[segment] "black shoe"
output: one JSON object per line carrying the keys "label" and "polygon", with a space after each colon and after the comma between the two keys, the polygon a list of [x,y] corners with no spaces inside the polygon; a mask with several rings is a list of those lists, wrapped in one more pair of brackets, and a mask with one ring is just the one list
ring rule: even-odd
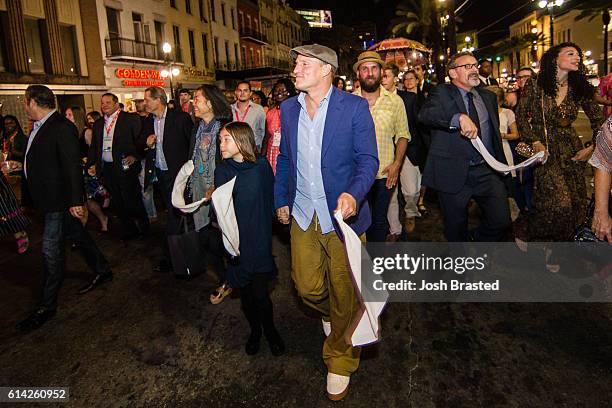
{"label": "black shoe", "polygon": [[112,272],[110,272],[102,275],[101,274],[97,274],[91,282],[80,289],[78,293],[83,294],[87,293],[101,285],[107,282],[112,281],[113,277],[113,276]]}
{"label": "black shoe", "polygon": [[266,338],[269,344],[270,350],[272,354],[272,355],[277,356],[284,354],[285,350],[285,346],[283,341],[278,333],[278,332],[275,331],[275,333],[271,335],[266,335]]}
{"label": "black shoe", "polygon": [[261,335],[257,336],[251,334],[245,346],[245,351],[247,355],[253,355],[257,354],[260,348],[260,339]]}
{"label": "black shoe", "polygon": [[153,269],[153,271],[157,273],[167,273],[172,271],[172,268],[170,263],[166,260],[161,260]]}
{"label": "black shoe", "polygon": [[39,328],[47,321],[53,317],[56,313],[56,309],[48,309],[40,308],[34,312],[29,316],[25,319],[19,322],[16,327],[23,333],[28,333]]}

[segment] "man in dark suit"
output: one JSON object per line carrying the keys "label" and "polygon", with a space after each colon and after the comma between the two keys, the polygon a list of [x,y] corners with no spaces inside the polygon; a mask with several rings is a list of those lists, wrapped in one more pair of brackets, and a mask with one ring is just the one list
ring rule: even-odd
{"label": "man in dark suit", "polygon": [[[463,242],[473,239],[477,241],[498,241],[503,239],[507,229],[511,223],[504,177],[490,168],[469,141],[479,136],[489,152],[500,162],[506,163],[502,148],[496,97],[492,92],[479,88],[478,64],[472,53],[462,52],[452,57],[449,62],[448,71],[452,84],[438,85],[432,92],[419,113],[419,119],[423,124],[431,129],[431,144],[423,178],[424,184],[437,190],[444,218],[444,227],[447,240]],[[481,225],[472,234],[468,234],[468,204],[471,198],[476,200],[484,215]]]}
{"label": "man in dark suit", "polygon": [[30,119],[35,120],[32,132],[29,137],[25,155],[24,172],[34,206],[44,214],[44,228],[42,244],[43,264],[43,281],[42,298],[35,312],[17,325],[20,330],[27,332],[38,328],[56,313],[57,299],[64,275],[64,241],[66,237],[77,244],[87,264],[97,274],[93,282],[86,287],[88,291],[112,278],[112,273],[106,260],[81,223],[85,218],[84,195],[84,185],[79,148],[77,127],[56,111],[55,96],[49,88],[41,85],[33,85],[28,87],[25,93],[25,110]]}
{"label": "man in dark suit", "polygon": [[[171,110],[167,108],[167,95],[161,87],[150,87],[145,90],[145,103],[147,111],[151,113],[148,127],[153,129],[153,134],[147,132],[145,141],[147,149],[155,151],[154,167],[163,197],[168,210],[167,235],[175,235],[180,233],[180,225],[181,213],[171,204],[171,195],[175,179],[180,169],[189,158],[189,150],[190,138],[193,125],[189,114],[177,109]],[[164,272],[170,269],[170,263],[163,259],[155,269],[160,272]]]}
{"label": "man in dark suit", "polygon": [[[122,240],[129,240],[141,235],[146,235],[149,231],[149,220],[142,199],[141,185],[138,178],[141,167],[142,152],[138,147],[138,143],[141,133],[141,123],[138,117],[120,110],[117,96],[106,92],[101,99],[101,109],[104,116],[94,123],[92,143],[89,152],[88,162],[91,166],[88,171],[90,175],[102,176],[110,190],[112,203],[119,215],[122,225]],[[138,227],[134,221],[138,221]]]}
{"label": "man in dark suit", "polygon": [[483,59],[480,63],[479,72],[480,86],[484,87],[487,86],[498,86],[498,82],[492,75],[492,62],[486,59]]}

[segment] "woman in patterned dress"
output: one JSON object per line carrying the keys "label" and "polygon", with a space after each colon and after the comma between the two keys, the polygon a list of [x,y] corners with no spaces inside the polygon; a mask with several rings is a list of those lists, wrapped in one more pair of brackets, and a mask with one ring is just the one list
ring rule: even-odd
{"label": "woman in patterned dress", "polygon": [[594,185],[595,206],[592,223],[592,230],[599,239],[612,243],[612,220],[610,214],[612,209],[610,206],[610,198],[612,186],[612,115],[610,115],[600,130],[597,137],[595,151],[589,162],[594,168],[595,178]]}
{"label": "woman in patterned dress", "polygon": [[593,145],[585,149],[572,124],[578,118],[578,111],[582,108],[589,119],[594,133],[599,129],[603,120],[601,108],[593,101],[595,88],[589,84],[586,78],[582,50],[574,43],[562,43],[551,48],[542,57],[540,71],[536,80],[529,79],[523,90],[517,111],[517,123],[521,137],[526,142],[531,144],[536,152],[543,151],[547,152],[547,160],[535,168],[535,185],[534,200],[535,214],[518,219],[515,230],[518,239],[529,241],[568,241],[574,230],[584,219],[588,201],[585,174],[587,163],[593,151]]}
{"label": "woman in patterned dress", "polygon": [[273,87],[272,92],[272,96],[274,101],[274,105],[266,114],[266,135],[263,144],[265,150],[263,154],[271,165],[274,175],[276,168],[276,160],[280,152],[281,127],[280,114],[280,105],[287,99],[297,94],[294,84],[289,78],[282,78],[277,81]]}

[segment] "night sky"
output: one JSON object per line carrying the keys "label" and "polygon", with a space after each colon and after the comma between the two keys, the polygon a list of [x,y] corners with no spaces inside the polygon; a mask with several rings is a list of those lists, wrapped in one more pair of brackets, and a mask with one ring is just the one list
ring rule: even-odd
{"label": "night sky", "polygon": [[[484,46],[508,35],[508,26],[529,12],[537,8],[537,2],[530,0],[468,0],[466,4],[458,14],[462,20],[459,24],[459,32],[464,31],[483,28],[503,17],[507,17],[478,35],[480,46]],[[333,21],[341,24],[350,25],[357,21],[374,20],[377,25],[379,40],[383,39],[389,27],[389,21],[395,17],[395,10],[398,0],[288,0],[293,8],[331,9]],[[568,0],[563,7],[567,9],[580,1],[576,0]],[[455,0],[455,7],[459,6],[465,0]],[[509,14],[525,5],[514,14]]]}

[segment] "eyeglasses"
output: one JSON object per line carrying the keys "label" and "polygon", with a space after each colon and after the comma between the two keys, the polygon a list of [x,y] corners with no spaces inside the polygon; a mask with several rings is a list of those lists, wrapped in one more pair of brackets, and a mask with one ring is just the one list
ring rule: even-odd
{"label": "eyeglasses", "polygon": [[478,67],[478,63],[473,63],[475,64],[467,64],[459,65],[449,68],[451,69],[464,68],[467,70],[469,70],[473,68],[477,68]]}

